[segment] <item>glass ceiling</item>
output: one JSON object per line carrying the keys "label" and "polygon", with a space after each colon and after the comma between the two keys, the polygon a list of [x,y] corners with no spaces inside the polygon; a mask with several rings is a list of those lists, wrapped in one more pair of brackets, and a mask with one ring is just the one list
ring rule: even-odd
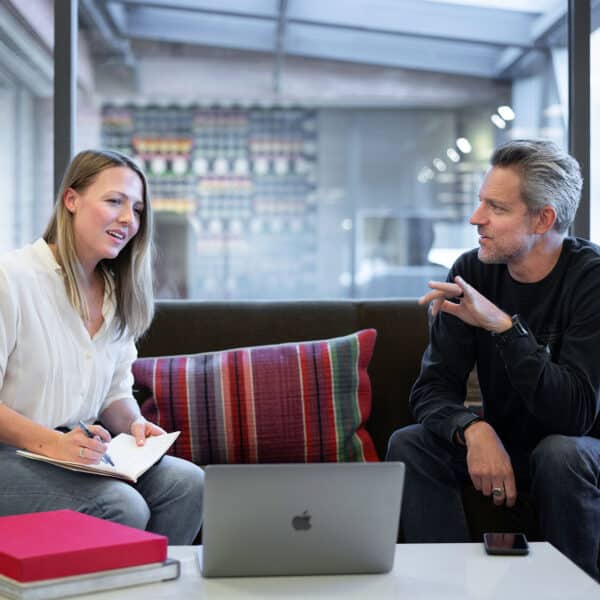
{"label": "glass ceiling", "polygon": [[[229,49],[271,54],[279,62],[283,56],[292,56],[506,80],[514,76],[527,56],[550,47],[567,46],[567,0],[378,0],[287,0],[114,0],[80,0],[80,15],[85,26],[96,33],[95,53],[120,52],[131,61],[131,45],[140,40]],[[600,13],[600,2],[593,0],[593,10]]]}

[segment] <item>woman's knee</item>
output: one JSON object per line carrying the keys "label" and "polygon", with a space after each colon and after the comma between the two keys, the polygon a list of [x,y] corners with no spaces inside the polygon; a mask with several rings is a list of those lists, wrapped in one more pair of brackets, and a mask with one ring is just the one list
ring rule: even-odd
{"label": "woman's knee", "polygon": [[190,462],[181,460],[178,465],[181,470],[178,478],[178,482],[182,487],[181,495],[191,499],[197,503],[200,510],[202,507],[202,502],[204,486],[204,471],[196,465]]}
{"label": "woman's knee", "polygon": [[118,482],[108,493],[100,495],[97,499],[97,506],[100,514],[96,515],[102,518],[139,529],[145,530],[150,519],[150,510],[144,498],[131,486],[123,482]]}
{"label": "woman's knee", "polygon": [[156,470],[153,474],[152,486],[159,484],[165,495],[182,506],[189,506],[191,510],[201,511],[204,485],[204,471],[192,462],[175,457],[167,456],[156,466]]}

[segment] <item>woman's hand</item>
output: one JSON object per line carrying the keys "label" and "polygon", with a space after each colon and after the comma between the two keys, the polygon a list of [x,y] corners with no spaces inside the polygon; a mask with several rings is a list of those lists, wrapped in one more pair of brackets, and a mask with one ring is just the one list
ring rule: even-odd
{"label": "woman's hand", "polygon": [[161,435],[166,433],[162,428],[148,421],[141,415],[132,421],[130,428],[130,432],[134,437],[138,446],[144,445],[146,437]]}
{"label": "woman's hand", "polygon": [[110,433],[105,429],[99,425],[89,425],[88,429],[94,434],[94,438],[89,438],[80,428],[76,428],[68,432],[57,436],[55,446],[47,454],[53,458],[90,465],[99,463],[107,450],[107,444],[111,439]]}

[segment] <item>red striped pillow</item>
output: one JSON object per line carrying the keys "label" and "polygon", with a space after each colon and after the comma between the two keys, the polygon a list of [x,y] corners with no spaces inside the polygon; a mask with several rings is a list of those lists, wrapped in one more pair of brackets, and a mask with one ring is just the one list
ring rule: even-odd
{"label": "red striped pillow", "polygon": [[347,336],[326,340],[253,347],[202,354],[137,359],[133,366],[136,387],[149,389],[151,396],[142,406],[142,413],[168,431],[181,430],[181,434],[173,447],[173,453],[201,465],[225,463],[312,462],[377,461],[377,455],[372,440],[364,427],[371,410],[371,390],[367,369],[374,347],[376,331],[370,328]]}

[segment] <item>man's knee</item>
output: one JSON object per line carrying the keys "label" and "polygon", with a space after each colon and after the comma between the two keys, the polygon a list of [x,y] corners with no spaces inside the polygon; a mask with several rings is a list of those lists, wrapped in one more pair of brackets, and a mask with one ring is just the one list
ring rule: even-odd
{"label": "man's knee", "polygon": [[423,437],[423,429],[422,425],[411,425],[406,427],[396,430],[391,436],[388,442],[388,447],[386,455],[386,461],[408,461],[415,448],[419,446],[418,441]]}
{"label": "man's knee", "polygon": [[581,438],[555,434],[546,437],[540,441],[531,454],[531,465],[532,473],[540,475],[546,473],[551,476],[556,478],[559,473],[579,473],[584,469],[586,464],[585,455],[581,446]]}

